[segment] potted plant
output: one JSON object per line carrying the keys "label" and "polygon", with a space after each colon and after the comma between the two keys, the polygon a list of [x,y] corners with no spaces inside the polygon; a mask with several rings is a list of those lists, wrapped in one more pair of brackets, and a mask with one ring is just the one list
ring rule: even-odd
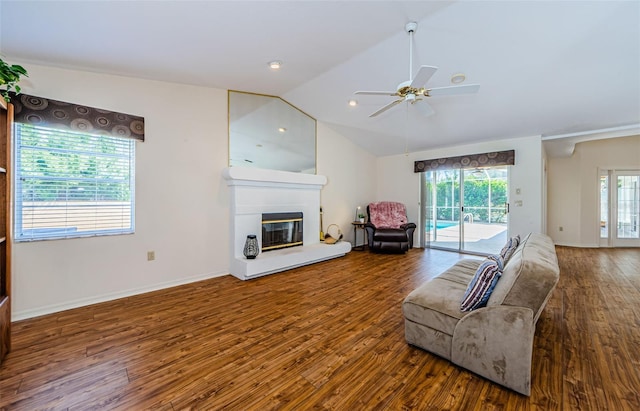
{"label": "potted plant", "polygon": [[359,214],[358,215],[359,222],[364,223],[365,219],[365,215],[361,213]]}
{"label": "potted plant", "polygon": [[24,76],[28,77],[27,71],[20,65],[10,65],[0,58],[0,87],[5,88],[0,91],[0,93],[8,103],[10,100],[9,92],[14,90],[16,94],[19,94],[21,89],[18,85],[21,76]]}

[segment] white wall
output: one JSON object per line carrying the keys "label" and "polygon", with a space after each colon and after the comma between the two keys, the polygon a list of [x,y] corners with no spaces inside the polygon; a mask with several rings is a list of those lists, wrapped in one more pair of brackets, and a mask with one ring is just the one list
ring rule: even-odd
{"label": "white wall", "polygon": [[[22,84],[25,93],[143,116],[145,121],[146,142],[136,144],[136,232],[132,235],[17,243],[13,247],[12,305],[14,320],[117,297],[228,273],[228,193],[219,170],[227,165],[227,96],[226,91],[51,68],[25,64],[30,74],[29,81]],[[145,256],[148,250],[155,250],[156,260],[148,263]]]}
{"label": "white wall", "polygon": [[[542,146],[540,136],[527,137],[450,147],[406,154],[378,158],[377,178],[378,182],[376,201],[397,201],[406,203],[409,221],[419,222],[420,195],[419,188],[419,174],[414,172],[414,161],[479,153],[515,149],[515,165],[511,167],[509,186],[509,200],[511,204],[509,219],[509,235],[524,234],[531,232],[544,232],[542,199],[541,194],[543,189]],[[523,201],[521,207],[514,207],[515,200]],[[419,246],[417,232],[414,239],[414,246]],[[520,194],[516,195],[516,188],[520,188]]]}
{"label": "white wall", "polygon": [[[354,233],[351,223],[354,220],[357,206],[361,206],[364,214],[366,214],[366,205],[375,200],[376,186],[376,157],[355,145],[325,124],[318,123],[318,174],[327,176],[328,181],[321,193],[321,203],[324,215],[323,222],[325,232],[330,224],[334,223],[339,225],[346,241],[353,242]],[[358,233],[358,245],[363,241],[362,233]]]}
{"label": "white wall", "polygon": [[[626,137],[592,141],[577,144],[572,156],[567,158],[548,158],[548,232],[556,244],[583,247],[599,247],[599,227],[598,206],[599,198],[599,169],[640,169],[640,136]],[[559,231],[559,227],[563,227],[563,231]]]}
{"label": "white wall", "polygon": [[[61,69],[17,62],[25,67],[31,76],[21,84],[24,93],[142,116],[145,120],[146,142],[136,144],[136,232],[132,235],[17,243],[13,247],[12,305],[14,321],[21,319],[229,273],[229,190],[221,173],[228,163],[227,91],[223,90]],[[375,179],[361,177],[375,175],[375,158],[326,126],[318,124],[318,173],[328,176],[328,183],[320,195],[326,211],[324,225],[338,223],[349,240],[353,210],[371,200],[375,192]],[[156,260],[148,263],[145,253],[155,250]]]}

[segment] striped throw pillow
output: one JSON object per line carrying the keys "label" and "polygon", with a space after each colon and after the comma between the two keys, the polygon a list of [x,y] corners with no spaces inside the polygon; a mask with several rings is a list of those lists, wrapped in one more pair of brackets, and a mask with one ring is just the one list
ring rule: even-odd
{"label": "striped throw pillow", "polygon": [[477,270],[474,276],[469,284],[461,302],[460,311],[470,311],[485,306],[495,286],[502,274],[503,266],[503,258],[499,255],[491,255],[484,260]]}
{"label": "striped throw pillow", "polygon": [[521,240],[519,235],[514,236],[516,237],[511,237],[507,242],[500,252],[500,255],[503,259],[505,263],[508,261],[519,245]]}

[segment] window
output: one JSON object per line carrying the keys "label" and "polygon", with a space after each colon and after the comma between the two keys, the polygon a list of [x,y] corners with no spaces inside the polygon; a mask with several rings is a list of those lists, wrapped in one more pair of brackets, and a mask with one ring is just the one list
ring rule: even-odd
{"label": "window", "polygon": [[57,128],[43,127],[25,123],[15,123],[15,241],[25,241],[133,233],[135,228],[134,162],[135,158],[135,140],[99,134],[91,134]]}

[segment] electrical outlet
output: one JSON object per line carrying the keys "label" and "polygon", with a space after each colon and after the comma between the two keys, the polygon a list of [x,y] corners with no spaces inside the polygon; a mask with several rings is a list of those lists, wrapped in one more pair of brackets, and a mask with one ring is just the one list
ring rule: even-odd
{"label": "electrical outlet", "polygon": [[155,251],[148,251],[147,254],[147,259],[148,261],[152,261],[155,260]]}

